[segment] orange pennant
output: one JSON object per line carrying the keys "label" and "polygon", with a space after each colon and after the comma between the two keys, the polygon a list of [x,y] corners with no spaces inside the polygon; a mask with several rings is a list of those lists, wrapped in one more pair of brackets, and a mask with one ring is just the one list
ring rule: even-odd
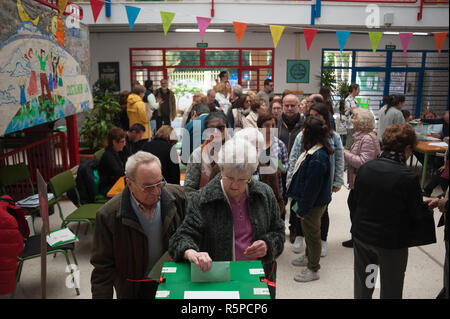
{"label": "orange pennant", "polygon": [[239,22],[233,21],[233,24],[237,40],[237,41],[240,45],[240,42],[245,32],[246,28],[248,24],[248,23],[243,22]]}
{"label": "orange pennant", "polygon": [[435,32],[437,33],[433,33],[435,38],[436,45],[439,53],[440,54],[444,43],[447,37],[448,32]]}

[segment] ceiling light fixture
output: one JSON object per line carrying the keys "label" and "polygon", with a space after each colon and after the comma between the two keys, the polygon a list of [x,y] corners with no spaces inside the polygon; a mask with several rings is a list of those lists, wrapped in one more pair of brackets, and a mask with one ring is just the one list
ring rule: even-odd
{"label": "ceiling light fixture", "polygon": [[[200,30],[198,29],[175,29],[175,32],[200,32]],[[225,30],[221,29],[206,29],[206,32],[217,32],[215,33],[225,32]]]}

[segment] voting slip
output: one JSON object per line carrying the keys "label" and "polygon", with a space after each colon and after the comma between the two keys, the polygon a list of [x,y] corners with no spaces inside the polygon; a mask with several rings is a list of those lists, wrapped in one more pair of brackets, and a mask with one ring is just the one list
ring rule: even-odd
{"label": "voting slip", "polygon": [[230,262],[213,262],[210,271],[204,272],[198,268],[194,263],[191,263],[191,282],[217,282],[230,281]]}
{"label": "voting slip", "polygon": [[48,244],[52,247],[55,247],[60,245],[67,244],[78,241],[78,237],[74,234],[71,232],[69,228],[62,228],[64,229],[60,229],[50,232],[50,234],[46,236],[46,240]]}

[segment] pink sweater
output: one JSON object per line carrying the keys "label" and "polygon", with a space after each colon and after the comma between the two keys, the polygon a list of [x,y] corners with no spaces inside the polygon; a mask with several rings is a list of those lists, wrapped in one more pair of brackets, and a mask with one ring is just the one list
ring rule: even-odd
{"label": "pink sweater", "polygon": [[238,203],[231,198],[228,199],[230,203],[233,216],[234,225],[235,241],[235,258],[237,261],[242,260],[250,260],[244,254],[245,249],[251,245],[253,240],[253,231],[247,205],[247,196],[245,195]]}
{"label": "pink sweater", "polygon": [[347,170],[349,186],[352,190],[354,186],[354,177],[357,170],[363,164],[376,158],[380,152],[380,145],[377,137],[375,133],[371,131],[359,131],[353,134],[354,142],[349,152],[344,152],[344,156],[349,168]]}

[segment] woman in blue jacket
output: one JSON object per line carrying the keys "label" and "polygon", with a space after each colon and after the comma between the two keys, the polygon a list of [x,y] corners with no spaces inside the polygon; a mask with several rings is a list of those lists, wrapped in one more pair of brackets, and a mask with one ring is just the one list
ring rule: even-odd
{"label": "woman in blue jacket", "polygon": [[294,280],[301,282],[306,282],[319,279],[319,275],[321,250],[321,218],[328,204],[331,200],[331,193],[330,156],[334,151],[329,142],[329,127],[323,119],[315,116],[311,116],[305,121],[301,149],[301,154],[294,166],[292,180],[288,189],[287,195],[298,203],[294,209],[296,216],[301,220],[301,224],[305,239],[306,245],[305,254],[296,260],[295,266],[308,266],[299,274],[295,275]]}
{"label": "woman in blue jacket", "polygon": [[[332,129],[332,126],[329,120],[329,108],[323,103],[316,103],[310,107],[308,116],[316,116],[321,118],[325,121],[329,128],[329,143],[334,151],[334,153],[330,155],[330,172],[331,178],[330,193],[339,191],[344,183],[344,158],[342,141],[339,134]],[[292,179],[294,166],[301,154],[301,147],[303,132],[300,132],[297,136],[291,150],[289,160],[289,168],[286,180],[286,189],[289,188]],[[321,257],[326,256],[327,250],[327,240],[329,225],[329,220],[328,209],[326,209],[322,217],[321,226],[321,234],[322,246]],[[304,236],[300,223],[294,223],[296,227],[296,236],[293,248],[293,253],[300,253],[302,249]],[[294,205],[292,201],[290,205]]]}

